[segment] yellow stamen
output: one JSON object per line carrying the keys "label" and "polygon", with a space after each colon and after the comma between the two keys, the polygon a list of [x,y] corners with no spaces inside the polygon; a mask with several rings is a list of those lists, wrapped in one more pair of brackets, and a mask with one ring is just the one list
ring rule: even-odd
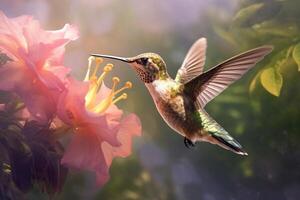
{"label": "yellow stamen", "polygon": [[97,90],[97,85],[95,81],[92,81],[95,83],[91,83],[93,82],[91,81],[89,90],[88,91],[88,92],[85,97],[85,105],[87,109],[92,109],[94,106],[96,98]]}
{"label": "yellow stamen", "polygon": [[129,81],[127,81],[123,87],[114,92],[114,96],[115,95],[126,89],[128,89],[132,88],[132,83]]}
{"label": "yellow stamen", "polygon": [[126,99],[127,99],[128,95],[125,93],[124,93],[118,97],[117,98],[113,100],[112,104],[114,104],[121,100]]}
{"label": "yellow stamen", "polygon": [[84,79],[84,81],[88,81],[90,77],[90,74],[92,63],[95,59],[95,57],[91,56],[88,58],[88,67],[86,75]]}
{"label": "yellow stamen", "polygon": [[[116,89],[117,84],[121,81],[118,77],[114,77],[112,78],[113,84],[110,92],[109,95],[100,102],[97,105],[96,101],[96,97],[98,92],[102,85],[104,79],[107,74],[107,73],[111,71],[113,67],[113,64],[107,64],[103,69],[103,73],[99,76],[97,76],[98,70],[99,72],[100,65],[103,61],[103,59],[101,58],[89,57],[88,62],[88,69],[84,81],[89,81],[90,84],[88,92],[86,95],[85,100],[85,105],[88,110],[97,113],[101,113],[108,109],[110,105],[114,104],[123,99],[127,99],[127,94],[125,93],[116,98],[114,97],[121,92],[126,89],[132,88],[132,83],[128,81],[128,82],[125,83],[123,87],[117,90]],[[90,75],[91,71],[92,65],[95,60],[95,67],[92,73]]]}
{"label": "yellow stamen", "polygon": [[106,74],[112,70],[113,66],[112,64],[108,64],[104,67],[103,72],[99,77],[98,80],[96,76],[97,71],[99,68],[99,66],[102,61],[103,60],[98,60],[98,62],[96,58],[96,68],[93,73],[96,74],[91,77],[89,79],[90,83],[90,87],[88,92],[85,98],[85,105],[87,109],[92,110],[95,106],[95,102],[97,93],[102,84],[104,77],[105,79]]}
{"label": "yellow stamen", "polygon": [[97,58],[95,59],[96,65],[96,66],[92,75],[92,77],[96,77],[98,71],[101,63],[103,62],[103,59],[101,58]]}
{"label": "yellow stamen", "polygon": [[109,64],[111,63],[108,64],[104,67],[103,72],[99,77],[97,81],[97,84],[100,89],[101,84],[104,79],[107,73],[111,71],[113,67],[113,64]]}
{"label": "yellow stamen", "polygon": [[113,77],[112,82],[113,80],[113,86],[112,86],[110,94],[97,105],[93,108],[93,111],[97,113],[101,113],[105,111],[113,102],[115,88],[116,86],[120,81],[121,80],[117,77]]}

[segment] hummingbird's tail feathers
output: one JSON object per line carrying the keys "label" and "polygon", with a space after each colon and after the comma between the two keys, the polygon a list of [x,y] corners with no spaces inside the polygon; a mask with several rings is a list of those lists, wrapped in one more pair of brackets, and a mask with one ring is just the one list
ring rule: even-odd
{"label": "hummingbird's tail feathers", "polygon": [[229,141],[227,136],[226,138],[216,135],[210,135],[216,140],[215,143],[223,148],[224,148],[238,154],[243,155],[248,155],[242,148],[242,147],[236,140],[231,137],[229,138],[231,138]]}
{"label": "hummingbird's tail feathers", "polygon": [[202,108],[211,100],[221,93],[223,91],[231,84],[242,77],[248,70],[255,66],[255,64],[264,58],[268,54],[272,51],[273,47],[271,46],[261,46],[238,55],[233,57],[214,67],[197,77],[185,84],[185,91],[198,98],[197,99],[196,105]]}
{"label": "hummingbird's tail feathers", "polygon": [[231,136],[229,134],[225,129],[221,126],[203,109],[199,109],[198,112],[201,119],[203,128],[206,133],[205,137],[201,131],[200,134],[199,140],[207,141],[208,142],[221,146],[221,147],[234,152],[241,155],[249,155],[244,151],[242,150],[242,146]]}

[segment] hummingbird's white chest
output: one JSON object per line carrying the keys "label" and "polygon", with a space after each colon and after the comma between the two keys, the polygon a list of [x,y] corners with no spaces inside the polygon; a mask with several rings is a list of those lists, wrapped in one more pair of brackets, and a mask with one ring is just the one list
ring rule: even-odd
{"label": "hummingbird's white chest", "polygon": [[162,117],[169,126],[175,130],[180,133],[182,133],[182,125],[184,122],[186,117],[184,107],[184,101],[183,97],[180,92],[180,84],[171,79],[172,80],[156,80],[149,84],[145,84],[148,89],[154,101],[158,111]]}
{"label": "hummingbird's white chest", "polygon": [[168,102],[174,98],[178,95],[178,91],[179,85],[178,83],[172,80],[156,80],[149,84],[145,84],[148,89],[154,101],[161,100]]}

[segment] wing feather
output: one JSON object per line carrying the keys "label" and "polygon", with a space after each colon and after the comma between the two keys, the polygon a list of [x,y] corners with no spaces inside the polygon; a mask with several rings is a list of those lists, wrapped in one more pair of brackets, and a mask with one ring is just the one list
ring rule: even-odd
{"label": "wing feather", "polygon": [[218,65],[190,81],[185,84],[185,91],[196,97],[196,101],[202,109],[206,104],[218,95],[223,91],[231,84],[242,77],[248,70],[255,66],[255,64],[264,58],[268,54],[272,51],[273,47],[271,46],[263,46],[251,50],[241,54],[229,59],[222,63]]}
{"label": "wing feather", "polygon": [[206,55],[206,49],[207,45],[206,38],[200,38],[194,43],[188,52],[180,68],[177,73],[175,80],[183,84],[188,82],[189,81],[198,76],[203,72],[203,67],[205,63]]}

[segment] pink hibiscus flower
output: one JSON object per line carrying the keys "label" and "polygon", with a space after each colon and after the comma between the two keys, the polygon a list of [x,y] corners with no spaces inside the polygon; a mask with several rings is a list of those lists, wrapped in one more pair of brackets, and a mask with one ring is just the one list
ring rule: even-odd
{"label": "pink hibiscus flower", "polygon": [[66,123],[73,127],[74,136],[66,150],[61,163],[73,168],[88,170],[96,173],[97,185],[102,186],[109,178],[109,168],[114,157],[128,157],[131,153],[131,148],[132,136],[141,134],[141,127],[139,119],[135,114],[129,114],[124,116],[123,111],[117,108],[116,104],[119,100],[127,98],[127,94],[124,93],[118,97],[114,97],[125,89],[131,87],[131,83],[127,82],[121,89],[115,89],[120,80],[116,77],[113,78],[113,84],[112,89],[108,89],[103,83],[103,79],[107,73],[111,70],[113,66],[109,64],[105,66],[102,74],[98,78],[96,74],[100,66],[101,59],[96,59],[96,66],[92,75],[90,75],[90,68],[93,57],[89,63],[89,68],[84,82],[80,82],[70,78],[67,86],[67,90],[61,95],[58,105],[58,116]]}
{"label": "pink hibiscus flower", "polygon": [[0,90],[15,92],[23,101],[34,118],[42,122],[47,122],[52,117],[56,110],[56,103],[59,93],[64,89],[63,78],[70,70],[63,66],[63,57],[65,49],[65,45],[70,41],[78,38],[78,31],[73,27],[67,24],[62,29],[54,31],[46,31],[41,28],[39,22],[35,20],[30,16],[23,16],[15,18],[8,18],[0,11],[0,51],[1,55],[0,80]]}

